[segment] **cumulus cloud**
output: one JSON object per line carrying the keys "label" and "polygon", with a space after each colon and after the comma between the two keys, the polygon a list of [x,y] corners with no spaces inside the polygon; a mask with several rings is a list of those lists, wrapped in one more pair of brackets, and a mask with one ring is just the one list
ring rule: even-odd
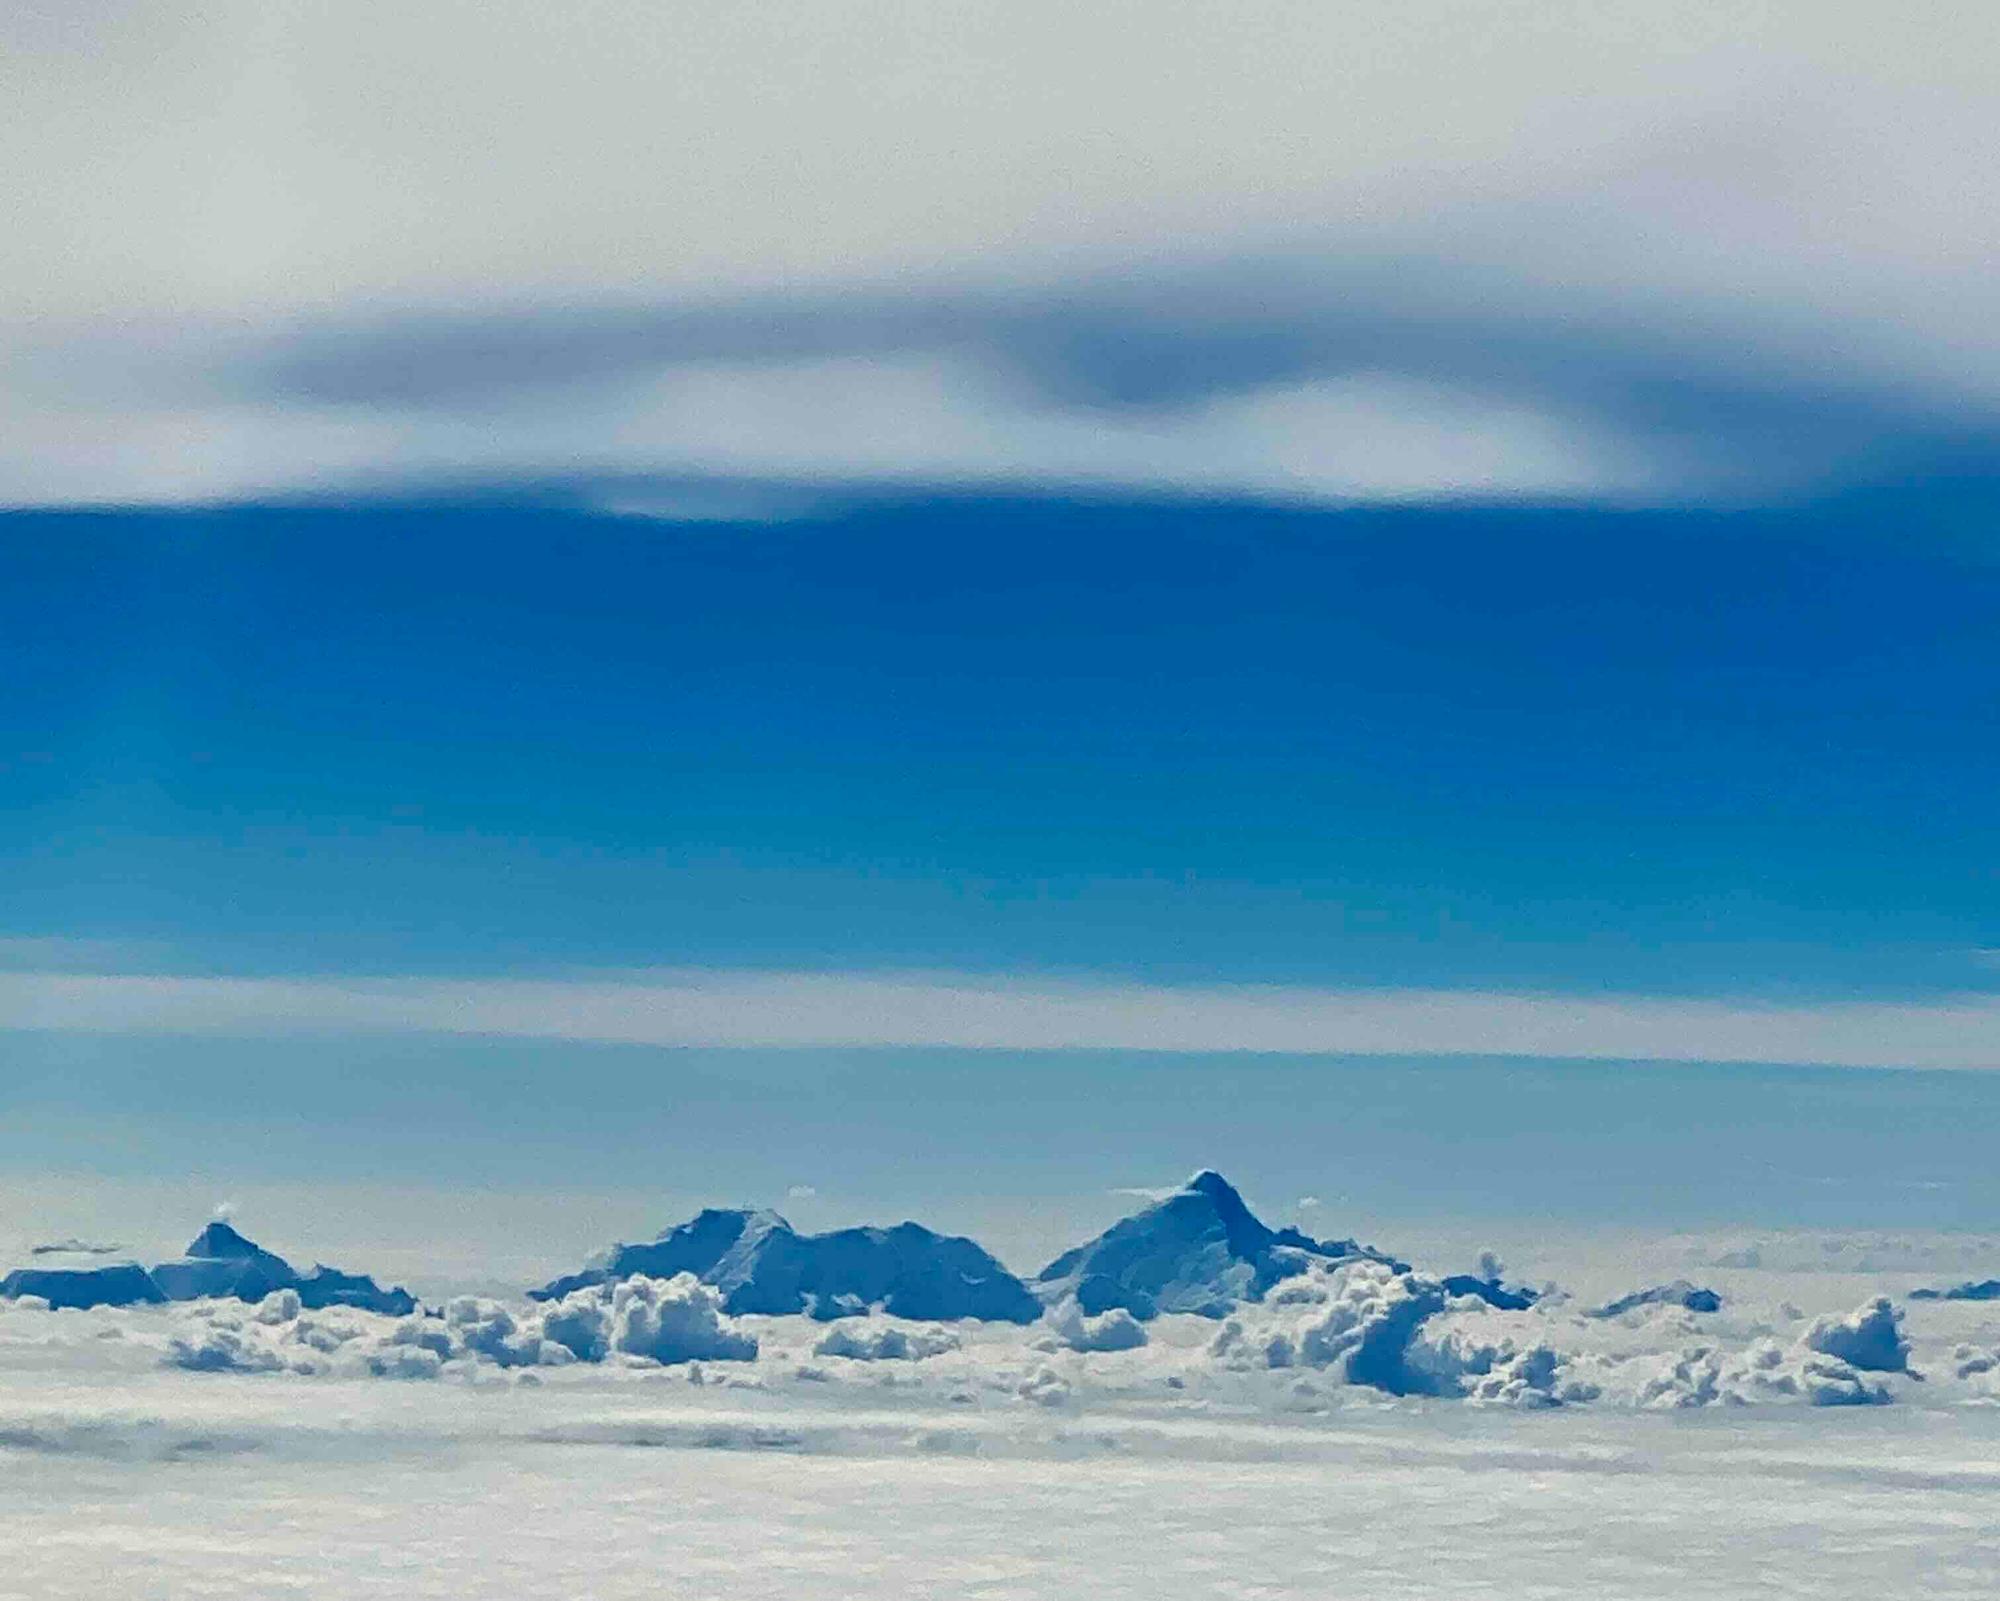
{"label": "cumulus cloud", "polygon": [[1016,1393],[1024,1400],[1047,1407],[1060,1407],[1072,1399],[1073,1392],[1071,1384],[1051,1367],[1041,1366],[1025,1376],[1016,1387]]}
{"label": "cumulus cloud", "polygon": [[259,1304],[256,1319],[260,1324],[274,1325],[295,1321],[300,1317],[302,1309],[302,1299],[296,1290],[288,1287],[270,1293]]}
{"label": "cumulus cloud", "polygon": [[581,1309],[575,1323],[559,1323],[556,1337],[544,1338],[544,1319],[531,1315],[522,1316],[497,1299],[462,1295],[449,1301],[444,1309],[444,1324],[453,1342],[453,1351],[479,1357],[505,1368],[535,1365],[545,1360],[556,1362],[575,1359],[576,1351],[565,1335],[588,1346],[602,1330],[601,1308],[592,1303],[586,1312]]}
{"label": "cumulus cloud", "polygon": [[1814,1350],[1837,1359],[1858,1370],[1884,1372],[1907,1372],[1910,1346],[1902,1331],[1904,1313],[1886,1297],[1878,1298],[1844,1316],[1826,1315],[1815,1321],[1803,1336],[1803,1343]]}
{"label": "cumulus cloud", "polygon": [[1453,1328],[1413,1341],[1404,1360],[1410,1373],[1421,1376],[1432,1393],[1459,1396],[1476,1405],[1536,1409],[1595,1399],[1600,1392],[1596,1385],[1572,1377],[1562,1356],[1549,1343],[1506,1335],[1494,1339],[1467,1328]]}
{"label": "cumulus cloud", "polygon": [[[978,1593],[1002,1566],[1030,1590],[1121,1597],[1214,1590],[1219,1575],[1246,1575],[1282,1594],[1324,1591],[1330,1547],[1359,1552],[1378,1594],[1550,1593],[1572,1573],[1578,1522],[1618,1533],[1591,1546],[1588,1578],[1603,1595],[1652,1595],[1691,1572],[1717,1594],[1750,1593],[1768,1579],[1773,1519],[1783,1523],[1782,1576],[1802,1594],[1906,1594],[1915,1550],[1937,1574],[1979,1576],[1990,1564],[1990,1405],[1888,1431],[1828,1411],[1778,1427],[1739,1410],[1681,1429],[1608,1413],[1456,1428],[1430,1400],[1388,1405],[1315,1373],[1219,1371],[1161,1339],[1135,1362],[977,1353],[897,1374],[893,1391],[870,1369],[794,1384],[791,1360],[763,1359],[765,1389],[670,1382],[648,1364],[539,1369],[542,1385],[453,1362],[431,1385],[338,1384],[292,1374],[192,1376],[126,1360],[147,1354],[94,1334],[124,1322],[136,1342],[187,1313],[15,1315],[0,1307],[0,1340],[25,1327],[62,1331],[68,1358],[101,1360],[89,1383],[51,1385],[17,1346],[0,1363],[11,1581],[21,1593],[67,1601],[104,1593],[107,1570],[146,1593],[184,1590],[192,1576],[218,1593],[346,1597],[384,1583],[380,1552],[415,1553],[389,1580],[400,1593],[455,1590],[457,1557],[472,1548],[525,1592],[559,1594],[579,1584],[575,1530],[586,1528],[602,1561],[587,1582],[593,1594],[641,1594],[659,1578],[643,1555],[671,1545],[723,1587],[741,1589],[744,1557],[802,1601],[854,1595],[858,1575],[921,1572],[938,1591]],[[1400,1538],[1412,1506],[1447,1510],[1449,1538]],[[1187,1380],[1108,1389],[1096,1374],[1137,1367]],[[783,1504],[783,1541],[772,1542],[771,1507]],[[1324,1417],[1347,1399],[1367,1416]],[[773,1326],[773,1352],[801,1329]]]}
{"label": "cumulus cloud", "polygon": [[1398,1395],[1463,1399],[1475,1404],[1535,1408],[1594,1399],[1600,1388],[1570,1373],[1569,1365],[1532,1322],[1498,1326],[1491,1318],[1467,1317],[1446,1325],[1442,1317],[1453,1303],[1443,1280],[1378,1262],[1356,1261],[1334,1265],[1319,1261],[1225,1323],[1209,1345],[1210,1355],[1234,1369],[1313,1369],[1339,1382]]}
{"label": "cumulus cloud", "polygon": [[722,1296],[688,1273],[667,1281],[643,1278],[627,1279],[611,1287],[608,1298],[600,1290],[579,1292],[558,1305],[550,1316],[559,1318],[573,1301],[609,1300],[608,1343],[610,1350],[663,1363],[702,1361],[748,1361],[758,1353],[757,1338],[726,1325],[721,1314]]}
{"label": "cumulus cloud", "polygon": [[1213,1356],[1275,1368],[1302,1366],[1332,1370],[1347,1382],[1399,1394],[1434,1392],[1435,1375],[1411,1369],[1405,1357],[1420,1325],[1446,1307],[1447,1295],[1440,1281],[1369,1260],[1332,1267],[1313,1260],[1302,1274],[1268,1293],[1260,1312],[1245,1311],[1226,1320],[1209,1347]]}
{"label": "cumulus cloud", "polygon": [[[1683,1316],[1595,1320],[1560,1299],[1509,1310],[1446,1294],[1441,1279],[1373,1261],[1315,1262],[1219,1323],[1190,1314],[1163,1314],[1148,1326],[1114,1312],[1093,1320],[1059,1304],[1040,1325],[973,1322],[947,1327],[877,1314],[830,1328],[803,1315],[727,1317],[714,1290],[687,1276],[588,1287],[552,1303],[465,1296],[403,1318],[344,1306],[315,1310],[284,1290],[255,1305],[224,1301],[52,1313],[36,1298],[0,1302],[0,1375],[71,1370],[117,1389],[160,1367],[269,1384],[364,1378],[457,1385],[533,1384],[605,1399],[667,1366],[705,1385],[747,1386],[769,1395],[770,1429],[787,1430],[832,1386],[894,1383],[905,1408],[973,1409],[982,1396],[1089,1415],[1110,1427],[1136,1404],[1147,1418],[1164,1402],[1194,1421],[1218,1408],[1235,1420],[1329,1410],[1387,1394],[1427,1405],[1638,1410],[1749,1406],[1988,1406],[2000,1388],[2000,1358],[1980,1307],[1927,1306],[1914,1334],[1886,1300],[1814,1319],[1797,1339],[1773,1334],[1775,1309],[1738,1303],[1697,1325]],[[1920,1357],[1929,1383],[1907,1382]],[[0,1382],[0,1415],[17,1393]]]}
{"label": "cumulus cloud", "polygon": [[1788,1351],[1772,1341],[1761,1341],[1739,1354],[1711,1345],[1698,1346],[1659,1362],[1638,1364],[1649,1370],[1631,1397],[1637,1405],[1651,1409],[1680,1409],[1725,1404],[1796,1402],[1817,1406],[1879,1405],[1892,1400],[1886,1388],[1863,1378],[1851,1365],[1839,1359],[1801,1347]]}
{"label": "cumulus cloud", "polygon": [[[723,1315],[717,1292],[686,1274],[667,1280],[639,1277],[577,1291],[556,1302],[524,1305],[476,1295],[455,1297],[436,1312],[396,1317],[344,1307],[323,1311],[306,1310],[294,1290],[276,1291],[252,1309],[230,1301],[185,1303],[166,1326],[163,1359],[169,1366],[205,1372],[375,1375],[396,1378],[437,1378],[451,1366],[508,1370],[558,1368],[617,1360],[660,1365],[755,1361],[759,1340]],[[908,1336],[912,1355],[932,1353],[925,1347],[949,1336],[920,1333]]]}
{"label": "cumulus cloud", "polygon": [[262,1372],[282,1370],[287,1364],[273,1348],[249,1336],[241,1326],[214,1324],[197,1334],[177,1334],[171,1338],[167,1360],[173,1366],[196,1372]]}
{"label": "cumulus cloud", "polygon": [[1136,1349],[1149,1344],[1149,1336],[1143,1323],[1123,1308],[1114,1307],[1095,1317],[1085,1316],[1075,1297],[1067,1297],[1048,1312],[1047,1317],[1053,1344],[1065,1349],[1087,1352],[1104,1352]]}
{"label": "cumulus cloud", "polygon": [[962,1343],[958,1336],[943,1328],[913,1328],[894,1323],[884,1323],[872,1327],[844,1324],[837,1325],[820,1338],[813,1348],[815,1355],[842,1357],[858,1361],[904,1360],[917,1361],[959,1349]]}
{"label": "cumulus cloud", "polygon": [[683,1273],[666,1280],[639,1276],[577,1290],[548,1305],[540,1318],[542,1339],[582,1361],[601,1361],[615,1353],[667,1364],[708,1360],[747,1361],[757,1356],[758,1340],[724,1323],[721,1295],[691,1274]]}
{"label": "cumulus cloud", "polygon": [[333,1370],[330,1360],[352,1342],[365,1344],[378,1327],[372,1320],[304,1316],[299,1295],[290,1289],[274,1292],[253,1309],[229,1302],[198,1302],[169,1337],[165,1361],[170,1366],[198,1372],[269,1373],[282,1372],[309,1375]]}
{"label": "cumulus cloud", "polygon": [[[1560,1296],[1519,1308],[1496,1308],[1472,1298],[1450,1299],[1439,1279],[1372,1262],[1320,1264],[1228,1319],[1207,1348],[1218,1368],[1239,1373],[1310,1371],[1338,1383],[1368,1387],[1396,1395],[1444,1398],[1476,1405],[1531,1409],[1592,1404],[1653,1410],[1735,1405],[1879,1406],[1895,1398],[1871,1373],[1907,1372],[1908,1346],[1899,1333],[1900,1317],[1887,1302],[1872,1303],[1847,1316],[1824,1316],[1791,1345],[1772,1340],[1757,1321],[1716,1329],[1715,1337],[1685,1344],[1686,1319],[1617,1322],[1572,1310]],[[1978,1383],[1986,1370],[1970,1346],[1956,1361]]]}

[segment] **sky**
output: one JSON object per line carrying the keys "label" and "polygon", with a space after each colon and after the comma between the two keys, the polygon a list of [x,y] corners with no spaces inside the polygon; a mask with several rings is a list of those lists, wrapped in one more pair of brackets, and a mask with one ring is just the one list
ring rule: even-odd
{"label": "sky", "polygon": [[1342,4],[1151,8],[960,5],[164,5],[86,0],[0,18],[0,171],[19,204],[0,256],[0,1172],[22,1226],[69,1234],[73,1217],[261,1195],[273,1212],[374,1193],[373,1239],[408,1194],[492,1196],[532,1232],[535,1195],[590,1194],[589,1224],[647,1233],[706,1200],[755,1200],[841,1222],[917,1213],[1038,1251],[1141,1188],[1217,1164],[1277,1213],[1321,1196],[1327,1225],[1466,1216],[1976,1227],[2000,1199],[1981,1148],[1999,1110],[2000,402],[1990,26],[1974,7],[1807,5]]}

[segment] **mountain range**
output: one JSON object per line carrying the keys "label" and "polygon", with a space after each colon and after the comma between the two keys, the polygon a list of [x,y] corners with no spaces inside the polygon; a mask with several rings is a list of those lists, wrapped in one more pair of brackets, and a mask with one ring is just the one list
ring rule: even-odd
{"label": "mountain range", "polygon": [[[1207,1170],[1059,1257],[1025,1282],[970,1238],[940,1233],[914,1222],[803,1234],[775,1211],[712,1207],[644,1242],[614,1245],[581,1268],[526,1293],[543,1303],[636,1277],[667,1279],[686,1272],[717,1290],[728,1314],[806,1314],[824,1321],[874,1311],[921,1321],[970,1319],[1025,1324],[1070,1304],[1088,1318],[1119,1311],[1141,1321],[1176,1312],[1218,1319],[1318,1262],[1374,1261],[1406,1273],[1408,1265],[1353,1239],[1319,1240],[1294,1227],[1270,1229],[1219,1172]],[[0,1280],[0,1295],[41,1297],[54,1306],[124,1305],[218,1297],[253,1302],[280,1290],[294,1292],[305,1307],[349,1306],[398,1316],[418,1309],[409,1292],[322,1265],[304,1274],[219,1219],[203,1228],[181,1256],[146,1269],[133,1262],[85,1258],[41,1260]],[[1535,1292],[1502,1286],[1496,1265],[1441,1281],[1444,1295],[1476,1295],[1497,1308],[1531,1305]]]}
{"label": "mountain range", "polygon": [[309,1274],[299,1274],[287,1261],[248,1239],[220,1219],[205,1226],[180,1257],[146,1268],[134,1261],[104,1261],[79,1252],[75,1258],[58,1255],[8,1274],[0,1283],[0,1295],[15,1298],[36,1295],[55,1309],[147,1304],[204,1299],[233,1299],[254,1303],[277,1291],[291,1290],[308,1309],[347,1306],[394,1316],[407,1315],[418,1306],[415,1297],[400,1287],[384,1290],[373,1278],[317,1264]]}
{"label": "mountain range", "polygon": [[1320,1241],[1292,1228],[1272,1230],[1261,1222],[1222,1175],[1204,1169],[1181,1188],[1056,1259],[1026,1284],[970,1239],[937,1233],[914,1222],[802,1235],[774,1211],[708,1209],[645,1243],[616,1245],[583,1269],[528,1293],[540,1301],[636,1275],[663,1277],[687,1271],[722,1291],[730,1313],[799,1313],[830,1318],[877,1309],[914,1319],[1031,1322],[1052,1306],[1074,1298],[1087,1316],[1120,1308],[1143,1320],[1168,1311],[1218,1317],[1306,1267],[1309,1260],[1393,1259],[1352,1240]]}
{"label": "mountain range", "polygon": [[803,1235],[775,1212],[743,1209],[707,1209],[648,1243],[616,1245],[595,1264],[528,1293],[535,1300],[557,1299],[576,1290],[641,1274],[660,1278],[687,1271],[720,1290],[730,1313],[807,1313],[823,1319],[880,1309],[896,1316],[933,1320],[966,1318],[1023,1323],[1039,1318],[1043,1304],[996,1259],[970,1239],[941,1234],[910,1221],[888,1228],[853,1228]]}

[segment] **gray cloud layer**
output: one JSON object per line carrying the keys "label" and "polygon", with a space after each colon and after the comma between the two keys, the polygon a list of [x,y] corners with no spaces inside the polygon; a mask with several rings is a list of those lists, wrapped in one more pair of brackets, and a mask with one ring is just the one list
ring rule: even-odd
{"label": "gray cloud layer", "polygon": [[1885,31],[1879,8],[1845,4],[1275,3],[1183,10],[1169,27],[1137,4],[906,6],[840,0],[805,11],[611,0],[581,7],[214,2],[199,8],[87,0],[0,18],[0,175],[18,198],[0,258],[0,501],[185,500],[448,477],[788,479],[817,484],[1005,483],[1341,499],[1450,494],[1653,500],[1762,493],[1964,462],[2000,439],[2000,295],[1988,271],[2000,198],[1987,115],[2000,75],[1982,19],[1958,6],[1918,5]]}

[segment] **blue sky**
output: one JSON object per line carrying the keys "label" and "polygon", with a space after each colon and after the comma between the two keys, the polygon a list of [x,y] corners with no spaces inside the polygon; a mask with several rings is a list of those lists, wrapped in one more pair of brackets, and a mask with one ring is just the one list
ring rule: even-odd
{"label": "blue sky", "polygon": [[1328,511],[940,497],[831,508],[779,524],[672,524],[580,514],[558,500],[10,517],[3,604],[19,695],[9,698],[7,867],[16,935],[140,942],[186,970],[488,973],[587,966],[918,967],[1216,980],[1831,995],[1991,987],[1995,659],[2000,567],[1956,530],[1995,502],[1984,485],[1951,484],[1865,497],[1763,511],[1627,513],[1551,508]]}
{"label": "blue sky", "polygon": [[0,1169],[181,1182],[549,1187],[562,1175],[685,1199],[813,1185],[832,1209],[943,1207],[965,1227],[1036,1188],[1077,1198],[1214,1162],[1256,1190],[1345,1195],[1362,1216],[1439,1211],[1963,1223],[1994,1198],[1972,1134],[2000,1110],[1999,728],[2000,444],[1990,51],[1948,7],[1885,41],[1872,7],[1498,5],[1471,31],[1446,0],[1192,14],[1170,35],[1121,8],[906,11],[855,2],[775,24],[753,8],[604,5],[584,25],[522,4],[492,9],[475,64],[449,8],[95,5],[10,17],[2,171],[27,196],[0,286]]}
{"label": "blue sky", "polygon": [[[542,982],[541,1020],[390,1025],[236,1006],[180,1023],[88,1015],[9,1034],[8,1166],[129,1178],[198,1175],[207,1189],[411,1182],[785,1200],[806,1183],[829,1218],[913,1209],[1039,1241],[1024,1206],[1090,1218],[1104,1189],[1215,1161],[1279,1202],[1326,1191],[1363,1217],[1451,1213],[1970,1226],[1994,1199],[1983,1136],[2000,1104],[1990,1075],[1633,1063],[1626,1033],[1567,1063],[1511,1055],[1476,1015],[1452,1048],[1496,1056],[973,1051],[913,1046],[693,1049],[626,1044],[563,1020],[566,985],[653,983],[652,969],[820,975],[837,988],[888,973],[1086,986],[1354,988],[1728,1003],[1951,1005],[1992,994],[1993,624],[2000,571],[1965,533],[1990,491],[1967,483],[1896,489],[1893,532],[1875,495],[1719,514],[1566,508],[1330,510],[950,496],[833,505],[777,523],[672,523],[579,512],[565,493],[389,504],[11,516],[4,624],[20,694],[8,699],[4,871],[16,973],[421,982]],[[1681,1055],[1671,1014],[1638,1035]],[[1862,1058],[1898,1060],[1893,1021]]]}

